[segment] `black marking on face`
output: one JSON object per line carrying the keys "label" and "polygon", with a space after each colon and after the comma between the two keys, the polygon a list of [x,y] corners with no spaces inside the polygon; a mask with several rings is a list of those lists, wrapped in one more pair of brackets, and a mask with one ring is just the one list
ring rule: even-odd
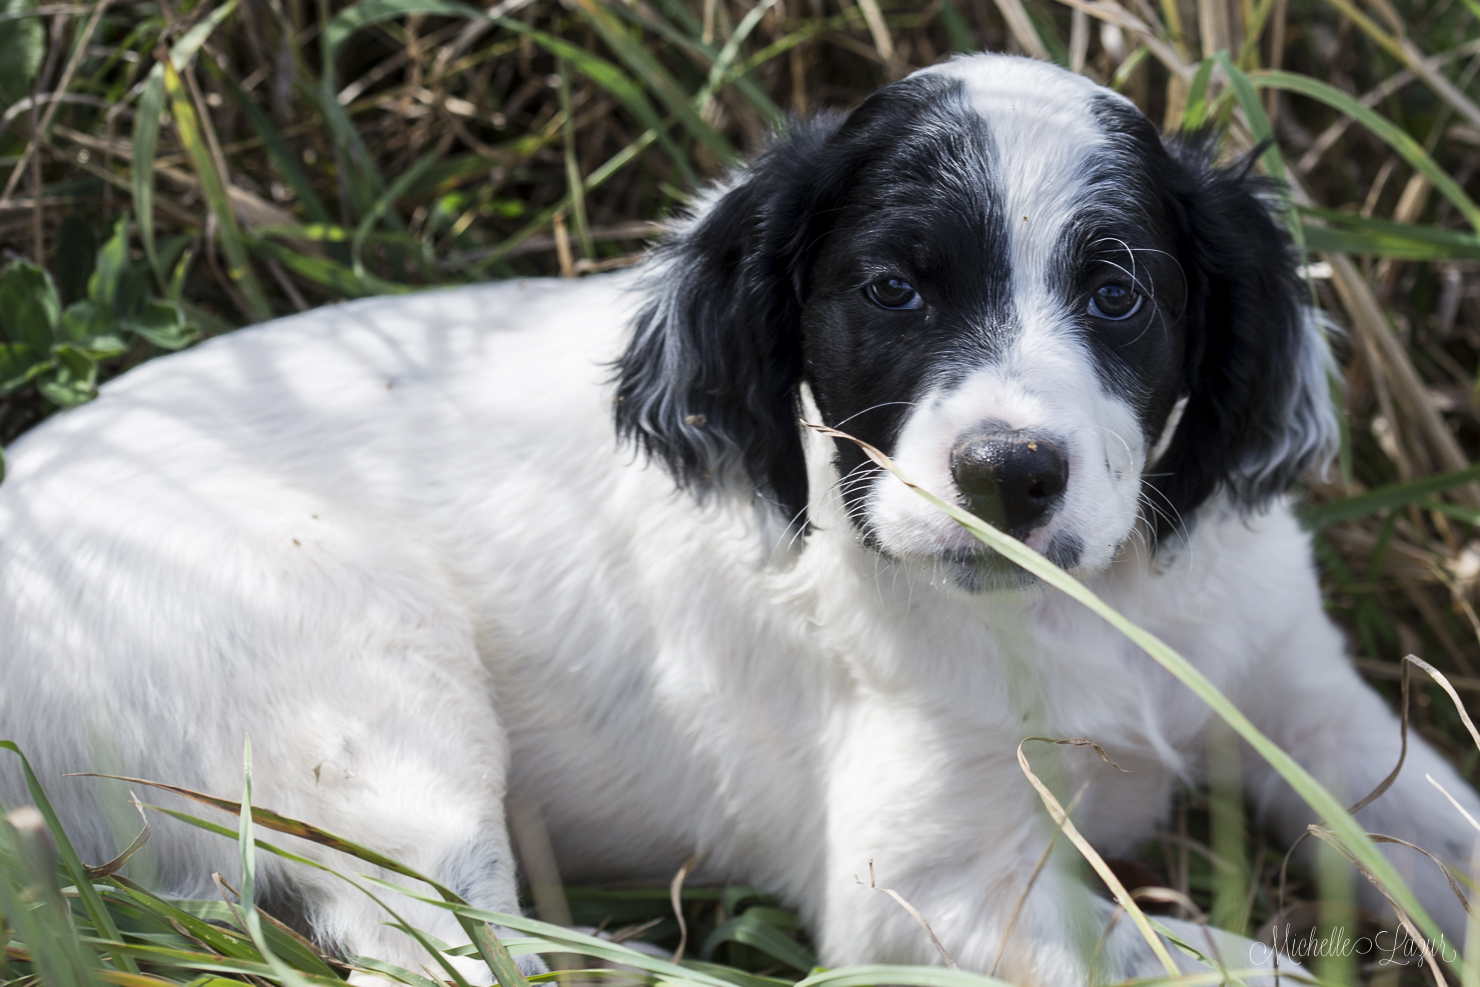
{"label": "black marking on face", "polygon": [[1056,533],[1044,555],[1053,563],[1063,569],[1070,570],[1078,565],[1084,551],[1084,541],[1076,532],[1065,531]]}
{"label": "black marking on face", "polygon": [[[1180,397],[1189,401],[1165,452],[1144,480],[1143,504],[1162,535],[1221,487],[1239,507],[1259,510],[1323,453],[1332,435],[1320,338],[1305,329],[1289,239],[1271,219],[1265,187],[1242,167],[1216,168],[1209,137],[1164,141],[1139,111],[1109,93],[1083,97],[1103,138],[1072,181],[1076,212],[1061,230],[1023,221],[1032,204],[1007,218],[992,126],[995,93],[985,55],[963,61],[959,77],[982,71],[983,87],[941,73],[915,76],[882,89],[849,115],[826,115],[800,123],[660,248],[645,287],[649,297],[617,368],[617,430],[701,498],[716,490],[756,498],[790,521],[805,518],[807,465],[798,433],[799,385],[807,381],[825,421],[891,452],[916,401],[993,363],[1021,333],[1023,315],[1013,297],[1008,218],[1014,235],[1054,237],[1049,285],[1059,326],[1080,334],[1104,390],[1133,409],[1146,448],[1154,447]],[[872,468],[851,442],[834,444],[847,513],[858,523]],[[1085,134],[1047,128],[1027,139],[1082,142]],[[1123,537],[1121,531],[1074,532],[1096,547]],[[980,566],[946,554],[942,565]],[[1141,301],[1122,305],[1127,290]]]}
{"label": "black marking on face", "polygon": [[[826,235],[818,241],[802,315],[802,354],[812,392],[825,421],[889,452],[916,400],[935,387],[948,386],[999,353],[1015,331],[1003,207],[992,174],[992,146],[984,120],[964,102],[959,82],[926,76],[883,90],[857,110],[833,140],[838,160],[856,162]],[[917,307],[885,308],[872,285],[892,281],[906,284],[919,295]],[[838,441],[836,464],[843,477],[867,475],[867,462],[856,445]],[[868,484],[844,482],[842,491],[847,508],[854,516]]]}

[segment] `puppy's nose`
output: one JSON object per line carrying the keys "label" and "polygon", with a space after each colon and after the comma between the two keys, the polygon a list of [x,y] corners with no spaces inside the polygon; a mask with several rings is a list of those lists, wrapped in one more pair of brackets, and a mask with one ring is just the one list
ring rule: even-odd
{"label": "puppy's nose", "polygon": [[1067,484],[1069,469],[1068,459],[1058,446],[1044,439],[1021,432],[970,433],[962,437],[951,453],[951,471],[956,484],[964,496],[968,510],[1002,530],[1012,532],[1024,530],[1045,513],[1061,496]]}

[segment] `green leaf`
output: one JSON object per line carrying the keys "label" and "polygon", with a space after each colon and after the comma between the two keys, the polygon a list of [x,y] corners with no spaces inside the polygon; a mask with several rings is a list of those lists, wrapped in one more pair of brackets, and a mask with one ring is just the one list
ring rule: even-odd
{"label": "green leaf", "polygon": [[44,397],[61,408],[68,409],[90,401],[96,396],[96,380],[98,367],[96,358],[84,349],[68,344],[61,344],[52,348],[56,364],[50,372],[37,378],[37,387]]}
{"label": "green leaf", "polygon": [[178,305],[163,301],[151,301],[144,306],[138,314],[124,319],[122,324],[124,328],[142,337],[160,348],[173,351],[187,346],[198,338],[199,332],[187,319]]}
{"label": "green leaf", "polygon": [[45,352],[51,345],[55,335],[60,313],[60,301],[50,275],[42,268],[25,260],[12,263],[0,280],[0,327],[11,342],[24,343],[39,352]]}
{"label": "green leaf", "polygon": [[13,392],[48,370],[55,364],[45,354],[50,350],[38,352],[25,344],[0,344],[0,397]]}
{"label": "green leaf", "polygon": [[45,34],[40,17],[19,17],[13,16],[35,8],[35,0],[0,0],[0,15],[11,15],[10,19],[0,20],[0,110],[29,95],[30,82],[40,68],[45,50]]}
{"label": "green leaf", "polygon": [[705,939],[700,952],[703,959],[710,959],[718,946],[726,942],[736,942],[756,949],[800,971],[809,971],[816,963],[810,952],[757,914],[760,909],[751,909],[744,914],[730,919],[715,928]]}
{"label": "green leaf", "polygon": [[128,233],[129,217],[125,213],[115,224],[113,233],[97,255],[95,268],[88,282],[88,296],[92,301],[119,310],[118,299],[119,289],[130,263],[128,244]]}
{"label": "green leaf", "polygon": [[119,319],[113,307],[88,299],[84,299],[69,306],[63,313],[62,320],[64,338],[98,356],[115,355],[124,351],[128,344],[118,335]]}

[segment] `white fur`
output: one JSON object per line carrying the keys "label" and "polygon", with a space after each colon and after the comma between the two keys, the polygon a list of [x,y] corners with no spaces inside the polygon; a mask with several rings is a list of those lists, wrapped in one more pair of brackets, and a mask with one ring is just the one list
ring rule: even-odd
{"label": "white fur", "polygon": [[[746,881],[799,906],[826,964],[937,961],[930,943],[894,901],[856,882],[869,868],[917,907],[961,966],[1027,984],[1081,984],[1112,907],[1085,889],[1066,848],[1035,882],[1004,949],[1003,932],[1052,831],[1013,754],[1025,736],[1089,737],[1128,772],[1122,774],[1083,750],[1029,745],[1031,760],[1064,798],[1088,784],[1075,821],[1105,855],[1126,854],[1164,822],[1173,784],[1200,774],[1207,709],[1158,665],[1077,603],[1043,589],[970,595],[920,561],[966,538],[890,478],[875,481],[867,508],[897,562],[863,546],[838,501],[827,440],[806,437],[814,529],[785,566],[749,506],[722,497],[701,508],[662,472],[614,444],[608,374],[638,301],[623,277],[508,283],[335,306],[230,335],[135,370],[15,444],[0,495],[0,732],[28,751],[85,857],[106,860],[127,838],[106,821],[118,789],[61,774],[95,769],[168,781],[231,798],[241,790],[241,738],[253,738],[257,802],[398,856],[491,909],[517,908],[504,795],[539,804],[566,880],[668,879],[690,853],[701,853],[696,881]],[[899,443],[899,463],[927,485],[946,492],[951,437],[982,417],[1069,435],[1073,483],[1054,521],[1083,535],[1092,588],[1187,656],[1280,744],[1352,800],[1372,788],[1397,760],[1397,720],[1354,672],[1322,607],[1307,541],[1283,504],[1252,518],[1211,503],[1173,555],[1116,550],[1133,530],[1147,443],[1128,408],[1103,392],[1081,347],[1061,331],[1031,244],[1054,240],[1042,230],[1013,243],[1022,333],[1009,353],[917,403]],[[1365,824],[1460,862],[1470,859],[1466,825],[1423,779],[1430,772],[1477,814],[1480,800],[1432,750],[1417,740],[1398,784],[1362,814]],[[344,948],[418,969],[429,960],[348,885],[263,857],[268,894],[296,887],[313,930]],[[151,878],[173,894],[214,895],[209,874],[237,870],[232,843],[157,818]],[[1075,163],[1028,156],[1000,161],[1013,174],[1029,224],[1063,222]],[[1301,833],[1310,813],[1265,765],[1248,756],[1244,778],[1261,812],[1284,839]],[[1102,980],[1159,970],[1129,922],[1119,921],[1094,964]],[[1396,848],[1427,904],[1456,935],[1464,917],[1433,868]],[[1074,101],[1025,69],[1021,145],[1041,112]],[[397,901],[406,919],[451,943],[463,938],[444,912]],[[14,758],[0,758],[0,801],[28,801]],[[367,868],[316,845],[284,839],[295,851],[357,874]]]}

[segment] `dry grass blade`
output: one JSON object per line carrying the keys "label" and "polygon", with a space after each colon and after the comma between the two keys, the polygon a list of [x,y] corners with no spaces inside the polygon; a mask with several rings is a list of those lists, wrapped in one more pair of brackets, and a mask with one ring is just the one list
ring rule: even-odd
{"label": "dry grass blade", "polygon": [[693,867],[698,861],[699,856],[696,852],[686,859],[674,876],[670,884],[670,901],[680,932],[679,942],[671,957],[673,963],[679,963],[682,959],[687,945],[688,935],[688,927],[683,911],[681,893],[684,882]]}
{"label": "dry grass blade", "polygon": [[1329,830],[1321,826],[1313,824],[1307,827],[1307,832],[1334,849],[1366,880],[1386,899],[1410,938],[1420,950],[1424,963],[1434,982],[1436,987],[1446,987],[1446,979],[1434,955],[1428,940],[1421,935],[1410,918],[1384,885],[1344,843]]}
{"label": "dry grass blade", "polygon": [[1369,838],[1375,842],[1399,845],[1415,850],[1435,863],[1439,867],[1451,890],[1471,918],[1477,917],[1471,906],[1470,901],[1452,870],[1442,861],[1425,849],[1405,840],[1376,833],[1368,833]]}
{"label": "dry grass blade", "polygon": [[1033,737],[1024,739],[1018,746],[1016,755],[1021,769],[1039,795],[1055,823],[1080,852],[1110,890],[1116,901],[1131,918],[1157,958],[1170,976],[1174,977],[1181,973],[1168,952],[1165,945],[1129,892],[1105,861],[1074,826],[1066,811],[1049,789],[1033,771],[1025,755],[1024,746],[1031,741],[1068,745],[1093,747],[1107,763],[1114,764],[1099,746],[1084,740],[1066,740]]}
{"label": "dry grass blade", "polygon": [[1480,750],[1480,733],[1470,717],[1464,704],[1454,687],[1443,673],[1415,655],[1410,654],[1404,657],[1404,663],[1415,665],[1425,671],[1448,695],[1476,747]]}
{"label": "dry grass blade", "polygon": [[1130,33],[1172,74],[1180,78],[1190,79],[1195,71],[1174,47],[1163,40],[1157,31],[1145,21],[1130,12],[1114,0],[1062,0],[1066,5]]}
{"label": "dry grass blade", "polygon": [[876,0],[856,0],[865,18],[880,58],[887,64],[895,63],[895,51],[893,41],[881,11]]}
{"label": "dry grass blade", "polygon": [[130,792],[130,801],[139,814],[142,825],[142,829],[126,848],[112,859],[101,865],[89,865],[84,868],[88,878],[95,879],[109,877],[120,871],[130,858],[147,844],[152,835],[152,831],[141,803]]}
{"label": "dry grass blade", "polygon": [[[992,964],[988,971],[989,975],[995,976],[1029,895],[1043,869],[1049,860],[1063,829],[1056,827],[1052,836],[1030,873],[1019,895],[1005,927]],[[1083,782],[1064,810],[1066,817],[1070,816],[1089,787],[1089,782]]]}
{"label": "dry grass blade", "polygon": [[[946,950],[922,914],[898,892],[892,889],[878,887],[875,876],[873,859],[868,863],[870,878],[867,887],[881,892],[889,896],[911,916],[925,933],[948,969],[959,969],[958,965]],[[855,881],[862,884],[856,876]]]}
{"label": "dry grass blade", "polygon": [[1050,56],[1029,15],[1021,0],[995,0],[996,4],[1016,41],[1027,53],[1038,59],[1048,60]]}

